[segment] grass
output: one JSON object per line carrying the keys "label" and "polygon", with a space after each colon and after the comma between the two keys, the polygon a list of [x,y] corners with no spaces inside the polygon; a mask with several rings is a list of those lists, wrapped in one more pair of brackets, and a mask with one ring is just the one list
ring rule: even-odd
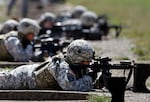
{"label": "grass", "polygon": [[130,60],[130,58],[126,56],[125,57],[121,57],[116,59],[117,60]]}
{"label": "grass", "polygon": [[0,72],[5,71],[10,71],[14,69],[15,68],[4,67],[6,68],[0,68]]}
{"label": "grass", "polygon": [[111,102],[111,98],[106,96],[100,96],[92,95],[88,97],[88,102]]}
{"label": "grass", "polygon": [[111,23],[120,24],[122,24],[128,26],[128,28],[125,28],[121,36],[123,37],[127,37],[131,39],[132,39],[136,46],[137,47],[132,50],[138,55],[138,59],[141,60],[150,60],[150,45],[149,47],[150,41],[150,28],[149,30],[150,23],[150,19],[149,21],[150,15],[150,11],[149,13],[150,8],[149,3],[150,5],[150,0],[66,0],[70,3],[74,5],[83,5],[87,7],[90,10],[94,11],[98,14],[108,14],[109,18]]}

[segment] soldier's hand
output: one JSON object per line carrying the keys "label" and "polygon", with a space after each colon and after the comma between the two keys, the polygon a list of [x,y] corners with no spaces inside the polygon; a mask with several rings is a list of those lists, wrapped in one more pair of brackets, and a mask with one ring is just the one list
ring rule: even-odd
{"label": "soldier's hand", "polygon": [[97,73],[91,72],[89,72],[88,75],[91,76],[91,77],[93,81],[94,82],[97,77]]}

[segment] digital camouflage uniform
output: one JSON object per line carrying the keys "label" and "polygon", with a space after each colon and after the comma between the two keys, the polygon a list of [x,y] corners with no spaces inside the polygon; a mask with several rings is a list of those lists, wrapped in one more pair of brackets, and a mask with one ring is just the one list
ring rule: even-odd
{"label": "digital camouflage uniform", "polygon": [[[11,71],[4,71],[0,73],[0,89],[47,89],[45,88],[54,89],[60,89],[59,86],[57,87],[58,84],[57,84],[55,80],[48,70],[49,61],[48,61],[46,62],[45,62],[41,64],[25,65],[18,67],[15,69]],[[56,88],[54,88],[55,86]]]}
{"label": "digital camouflage uniform", "polygon": [[7,33],[9,34],[1,35],[0,48],[0,49],[2,52],[0,55],[0,60],[7,61],[28,61],[32,58],[34,54],[33,52],[33,48],[31,44],[29,44],[24,48],[22,44],[21,39],[18,34],[18,32],[13,31],[11,32]]}
{"label": "digital camouflage uniform", "polygon": [[[77,77],[73,71],[71,69],[69,65],[70,64],[74,62],[73,60],[76,60],[76,59],[72,59],[69,63],[69,59],[71,59],[72,54],[76,57],[77,58],[77,56],[73,53],[68,56],[70,57],[68,58],[66,57],[56,56],[43,63],[39,65],[37,64],[31,65],[27,65],[21,66],[15,69],[10,72],[4,72],[0,74],[0,89],[40,89],[38,88],[46,89],[44,88],[55,89],[71,90],[76,91],[90,91],[93,87],[93,81],[92,77],[87,74],[83,75],[82,77],[78,78]],[[74,41],[73,44],[72,42],[68,48],[68,51],[71,51],[74,46],[71,45],[79,46],[77,47],[79,48],[76,47],[74,51],[83,49],[83,52],[75,52],[79,54],[84,53],[84,55],[77,59],[78,61],[79,61],[83,60],[83,56],[86,55],[86,60],[88,60],[88,57],[91,57],[93,50],[88,46],[84,46],[86,45],[84,41],[77,41],[79,42]],[[83,48],[88,48],[84,50],[86,51],[87,50],[87,54],[86,52],[85,53]],[[77,45],[81,44],[80,45],[80,46]],[[75,61],[76,64],[77,61]]]}
{"label": "digital camouflage uniform", "polygon": [[52,89],[61,89],[65,90],[82,91],[90,91],[93,87],[92,83],[92,79],[90,76],[86,75],[79,79],[76,79],[76,75],[73,73],[69,67],[68,63],[63,60],[64,59],[58,58],[53,58],[53,60],[47,63],[43,66],[41,65],[38,70],[36,70],[39,65],[40,64],[29,65],[25,65],[18,67],[15,69],[9,72],[7,71],[4,72],[4,71],[0,73],[0,89],[47,89],[45,88]]}
{"label": "digital camouflage uniform", "polygon": [[36,85],[34,77],[32,77],[33,75],[33,73],[32,73],[35,67],[39,65],[23,65],[25,66],[21,66],[9,72],[10,71],[5,71],[4,73],[4,71],[0,73],[0,89],[26,89],[31,88],[29,89],[35,88]]}
{"label": "digital camouflage uniform", "polygon": [[5,61],[28,61],[32,58],[34,54],[33,52],[33,48],[31,42],[32,39],[27,38],[28,34],[32,34],[33,36],[37,34],[38,34],[40,28],[37,22],[34,20],[27,18],[23,18],[25,19],[22,19],[19,23],[17,27],[17,32],[13,31],[6,34],[0,36],[0,49],[2,53],[0,53],[0,60]]}
{"label": "digital camouflage uniform", "polygon": [[91,77],[87,75],[83,75],[83,77],[78,79],[77,79],[75,74],[73,72],[69,67],[69,64],[64,60],[60,58],[56,58],[55,60],[54,58],[48,68],[51,73],[54,77],[55,79],[58,83],[60,87],[64,90],[82,91],[90,91],[93,87],[92,81],[93,82]]}

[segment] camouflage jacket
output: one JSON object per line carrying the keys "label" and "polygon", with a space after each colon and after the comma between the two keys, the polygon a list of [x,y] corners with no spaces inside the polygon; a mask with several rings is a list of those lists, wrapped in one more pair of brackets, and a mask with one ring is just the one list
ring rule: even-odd
{"label": "camouflage jacket", "polygon": [[93,87],[93,83],[92,78],[88,75],[83,75],[83,77],[78,79],[77,79],[75,74],[73,72],[69,67],[69,65],[64,59],[58,58],[53,58],[51,63],[50,63],[48,68],[50,72],[53,76],[54,78],[58,83],[60,87],[64,90],[82,91],[90,91]]}
{"label": "camouflage jacket", "polygon": [[36,88],[36,82],[34,77],[33,76],[33,71],[36,67],[37,66],[39,65],[37,64],[33,64],[35,65],[25,65],[18,67],[15,69],[11,71],[6,71],[0,72],[0,89],[32,89]]}
{"label": "camouflage jacket", "polygon": [[[81,91],[89,91],[93,88],[93,84],[92,79],[90,76],[86,75],[85,74],[82,78],[76,79],[76,76],[69,67],[68,63],[63,59],[59,58],[53,58],[51,62],[50,60],[49,63],[43,66],[42,67],[48,69],[47,71],[51,72],[50,73],[54,78],[47,78],[49,75],[48,75],[44,73],[40,75],[44,75],[42,81],[41,80],[42,77],[36,77],[35,70],[39,65],[40,64],[28,65],[24,65],[17,68],[9,72],[1,72],[0,75],[0,89],[37,89],[39,86],[44,88],[48,88],[48,85],[45,86],[43,83],[48,79],[55,80],[55,81],[48,81],[50,82],[54,82],[56,81],[58,85],[64,90]],[[37,82],[39,79],[41,83],[42,82],[42,84]],[[40,69],[41,70],[43,68],[40,68]],[[55,85],[57,84],[52,84]],[[38,85],[39,84],[41,85]],[[50,88],[50,85],[49,86]]]}
{"label": "camouflage jacket", "polygon": [[[19,38],[14,36],[9,36],[11,37],[7,37],[4,42],[6,48],[8,52],[14,59],[14,61],[28,61],[34,56],[33,47],[31,44],[28,44],[26,48],[23,48],[22,44]],[[14,32],[9,32],[12,33],[18,33],[16,32],[12,31]],[[11,34],[14,35],[16,34]]]}

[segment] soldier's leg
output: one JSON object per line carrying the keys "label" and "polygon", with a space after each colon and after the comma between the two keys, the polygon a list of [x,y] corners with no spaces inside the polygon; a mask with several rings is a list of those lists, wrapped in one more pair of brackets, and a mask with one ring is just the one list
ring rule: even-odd
{"label": "soldier's leg", "polygon": [[16,0],[10,0],[8,1],[7,10],[7,15],[9,16],[11,13],[13,7],[16,2]]}
{"label": "soldier's leg", "polygon": [[49,0],[40,0],[40,1],[43,5],[47,5],[49,2]]}
{"label": "soldier's leg", "polygon": [[30,0],[22,0],[22,6],[20,7],[22,7],[21,11],[22,17],[27,17],[28,11],[29,5],[28,7],[29,1]]}
{"label": "soldier's leg", "polygon": [[8,89],[12,84],[10,82],[10,73],[6,71],[7,72],[0,72],[0,89]]}

